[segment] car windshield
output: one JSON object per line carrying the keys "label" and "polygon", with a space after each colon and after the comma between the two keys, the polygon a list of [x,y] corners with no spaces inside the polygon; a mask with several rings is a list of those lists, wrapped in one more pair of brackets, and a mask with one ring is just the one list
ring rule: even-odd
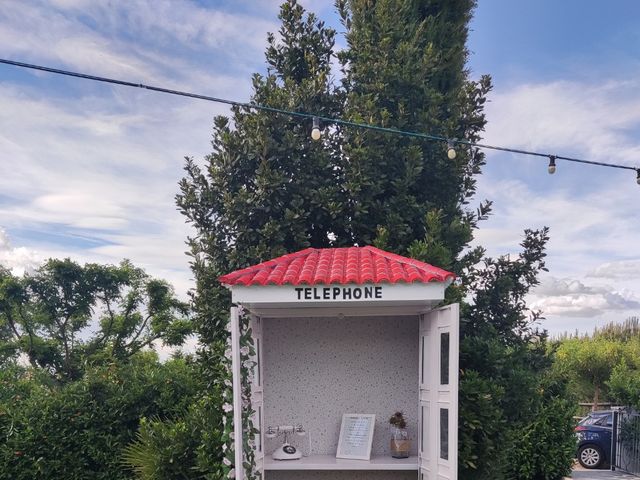
{"label": "car windshield", "polygon": [[612,423],[612,413],[603,413],[601,414],[591,414],[584,419],[578,424],[585,426],[593,425],[602,426],[610,426]]}

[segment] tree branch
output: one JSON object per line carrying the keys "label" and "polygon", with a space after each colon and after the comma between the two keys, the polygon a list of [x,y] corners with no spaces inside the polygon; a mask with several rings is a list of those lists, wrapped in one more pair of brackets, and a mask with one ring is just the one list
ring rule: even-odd
{"label": "tree branch", "polygon": [[151,317],[151,314],[148,314],[145,318],[139,329],[137,331],[132,339],[128,344],[124,345],[124,348],[129,348],[135,343],[142,333],[148,322]]}

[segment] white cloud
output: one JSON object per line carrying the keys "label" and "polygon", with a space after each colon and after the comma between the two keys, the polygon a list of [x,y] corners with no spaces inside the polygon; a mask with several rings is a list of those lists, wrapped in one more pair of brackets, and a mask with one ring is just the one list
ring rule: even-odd
{"label": "white cloud", "polygon": [[607,293],[609,289],[602,287],[596,287],[588,286],[579,280],[566,278],[558,278],[551,276],[546,278],[535,290],[535,295],[552,296],[579,295],[582,294],[598,294]]}
{"label": "white cloud", "polygon": [[636,166],[640,153],[640,143],[634,133],[640,125],[640,81],[612,81],[601,84],[587,84],[574,81],[559,81],[544,83],[519,85],[512,89],[499,91],[492,95],[486,109],[489,120],[486,137],[489,143],[538,150],[548,153],[565,154],[575,152],[592,160]]}
{"label": "white cloud", "polygon": [[541,309],[543,313],[550,316],[591,317],[602,315],[608,312],[640,309],[640,302],[633,292],[624,289],[619,291],[610,286],[590,286],[577,279],[561,278],[550,276],[545,278],[539,287],[532,293],[535,299],[530,306],[534,309]]}
{"label": "white cloud", "polygon": [[[183,174],[184,154],[200,158],[208,151],[212,115],[226,111],[225,107],[189,102],[177,102],[166,97],[141,99],[137,92],[121,93],[122,104],[133,104],[131,109],[113,110],[113,105],[106,99],[80,97],[76,102],[70,103],[40,97],[30,88],[6,87],[0,84],[0,148],[4,160],[0,164],[0,211],[1,225],[8,230],[26,229],[34,232],[28,246],[37,248],[43,258],[69,256],[79,262],[94,261],[112,263],[128,258],[152,274],[169,280],[183,296],[192,285],[184,243],[189,230],[175,206],[174,196],[178,191],[177,183]],[[77,247],[79,235],[87,238]]]}
{"label": "white cloud", "polygon": [[[0,17],[0,52],[5,56],[25,58],[62,65],[99,75],[122,77],[135,82],[161,82],[177,88],[175,80],[180,79],[183,87],[193,79],[199,77],[209,77],[209,83],[190,84],[192,88],[215,84],[224,77],[224,72],[212,74],[217,61],[217,69],[224,67],[227,71],[247,73],[253,69],[255,59],[266,46],[266,32],[277,30],[277,23],[265,19],[258,8],[255,14],[230,13],[214,8],[204,8],[191,1],[173,2],[165,0],[141,0],[133,2],[88,1],[28,2],[10,0],[4,2]],[[202,56],[203,62],[191,62],[184,59],[195,55]]]}
{"label": "white cloud", "polygon": [[625,260],[614,262],[608,262],[598,266],[586,275],[589,277],[623,280],[628,279],[636,279],[640,278],[640,259],[636,259],[632,260]]}
{"label": "white cloud", "polygon": [[0,228],[0,265],[10,269],[14,275],[21,275],[27,272],[33,271],[40,264],[42,259],[37,252],[25,247],[13,247],[10,241],[9,237],[4,229]]}
{"label": "white cloud", "polygon": [[481,178],[482,195],[495,201],[493,216],[483,223],[477,234],[477,243],[488,246],[491,254],[496,254],[517,251],[525,228],[550,227],[550,241],[548,245],[548,265],[556,275],[583,275],[605,261],[625,256],[635,249],[636,238],[640,238],[640,222],[629,220],[637,217],[634,199],[638,194],[636,182],[628,182],[618,185],[603,185],[596,191],[577,192],[564,188],[540,190],[519,180],[500,180]]}

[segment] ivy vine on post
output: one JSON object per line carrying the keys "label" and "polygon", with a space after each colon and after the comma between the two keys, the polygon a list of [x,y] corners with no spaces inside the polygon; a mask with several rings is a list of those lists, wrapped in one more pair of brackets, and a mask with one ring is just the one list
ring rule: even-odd
{"label": "ivy vine on post", "polygon": [[[239,337],[241,370],[241,392],[242,414],[243,448],[243,459],[244,479],[249,480],[256,480],[258,476],[255,463],[255,437],[259,432],[254,426],[252,417],[255,413],[251,403],[251,393],[254,376],[255,358],[255,351],[250,324],[250,317],[242,307],[238,307],[240,333]],[[223,420],[224,429],[222,439],[224,443],[222,447],[224,453],[223,462],[223,469],[227,479],[236,479],[235,450],[235,442],[233,413],[232,362],[231,336],[228,334],[224,363],[226,368],[225,389],[223,395],[223,409],[224,413]]]}

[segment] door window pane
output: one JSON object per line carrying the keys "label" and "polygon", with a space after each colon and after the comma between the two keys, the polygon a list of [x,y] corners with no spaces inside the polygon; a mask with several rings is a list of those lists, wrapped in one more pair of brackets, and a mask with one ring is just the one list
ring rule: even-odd
{"label": "door window pane", "polygon": [[429,418],[430,410],[429,405],[421,405],[420,445],[421,456],[426,459],[429,457]]}
{"label": "door window pane", "polygon": [[256,370],[255,374],[256,378],[257,386],[261,386],[261,355],[260,342],[260,338],[256,339],[256,367],[255,365]]}
{"label": "door window pane", "polygon": [[440,385],[449,385],[449,357],[450,339],[450,335],[447,331],[447,333],[441,333],[440,338]]}
{"label": "door window pane", "polygon": [[257,426],[254,426],[260,431],[256,434],[255,438],[257,450],[258,452],[262,452],[262,407],[258,405],[258,422]]}
{"label": "door window pane", "polygon": [[440,411],[440,458],[448,461],[449,445],[449,427],[448,423],[449,415],[449,410],[441,408]]}
{"label": "door window pane", "polygon": [[425,435],[425,431],[424,427],[425,421],[425,409],[423,405],[421,408],[421,416],[420,437],[420,452],[424,454]]}
{"label": "door window pane", "polygon": [[425,374],[424,376],[426,359],[425,353],[426,355],[425,346],[425,341],[426,337],[422,335],[421,340],[421,354],[422,352],[421,361],[421,383],[424,384],[425,382]]}

